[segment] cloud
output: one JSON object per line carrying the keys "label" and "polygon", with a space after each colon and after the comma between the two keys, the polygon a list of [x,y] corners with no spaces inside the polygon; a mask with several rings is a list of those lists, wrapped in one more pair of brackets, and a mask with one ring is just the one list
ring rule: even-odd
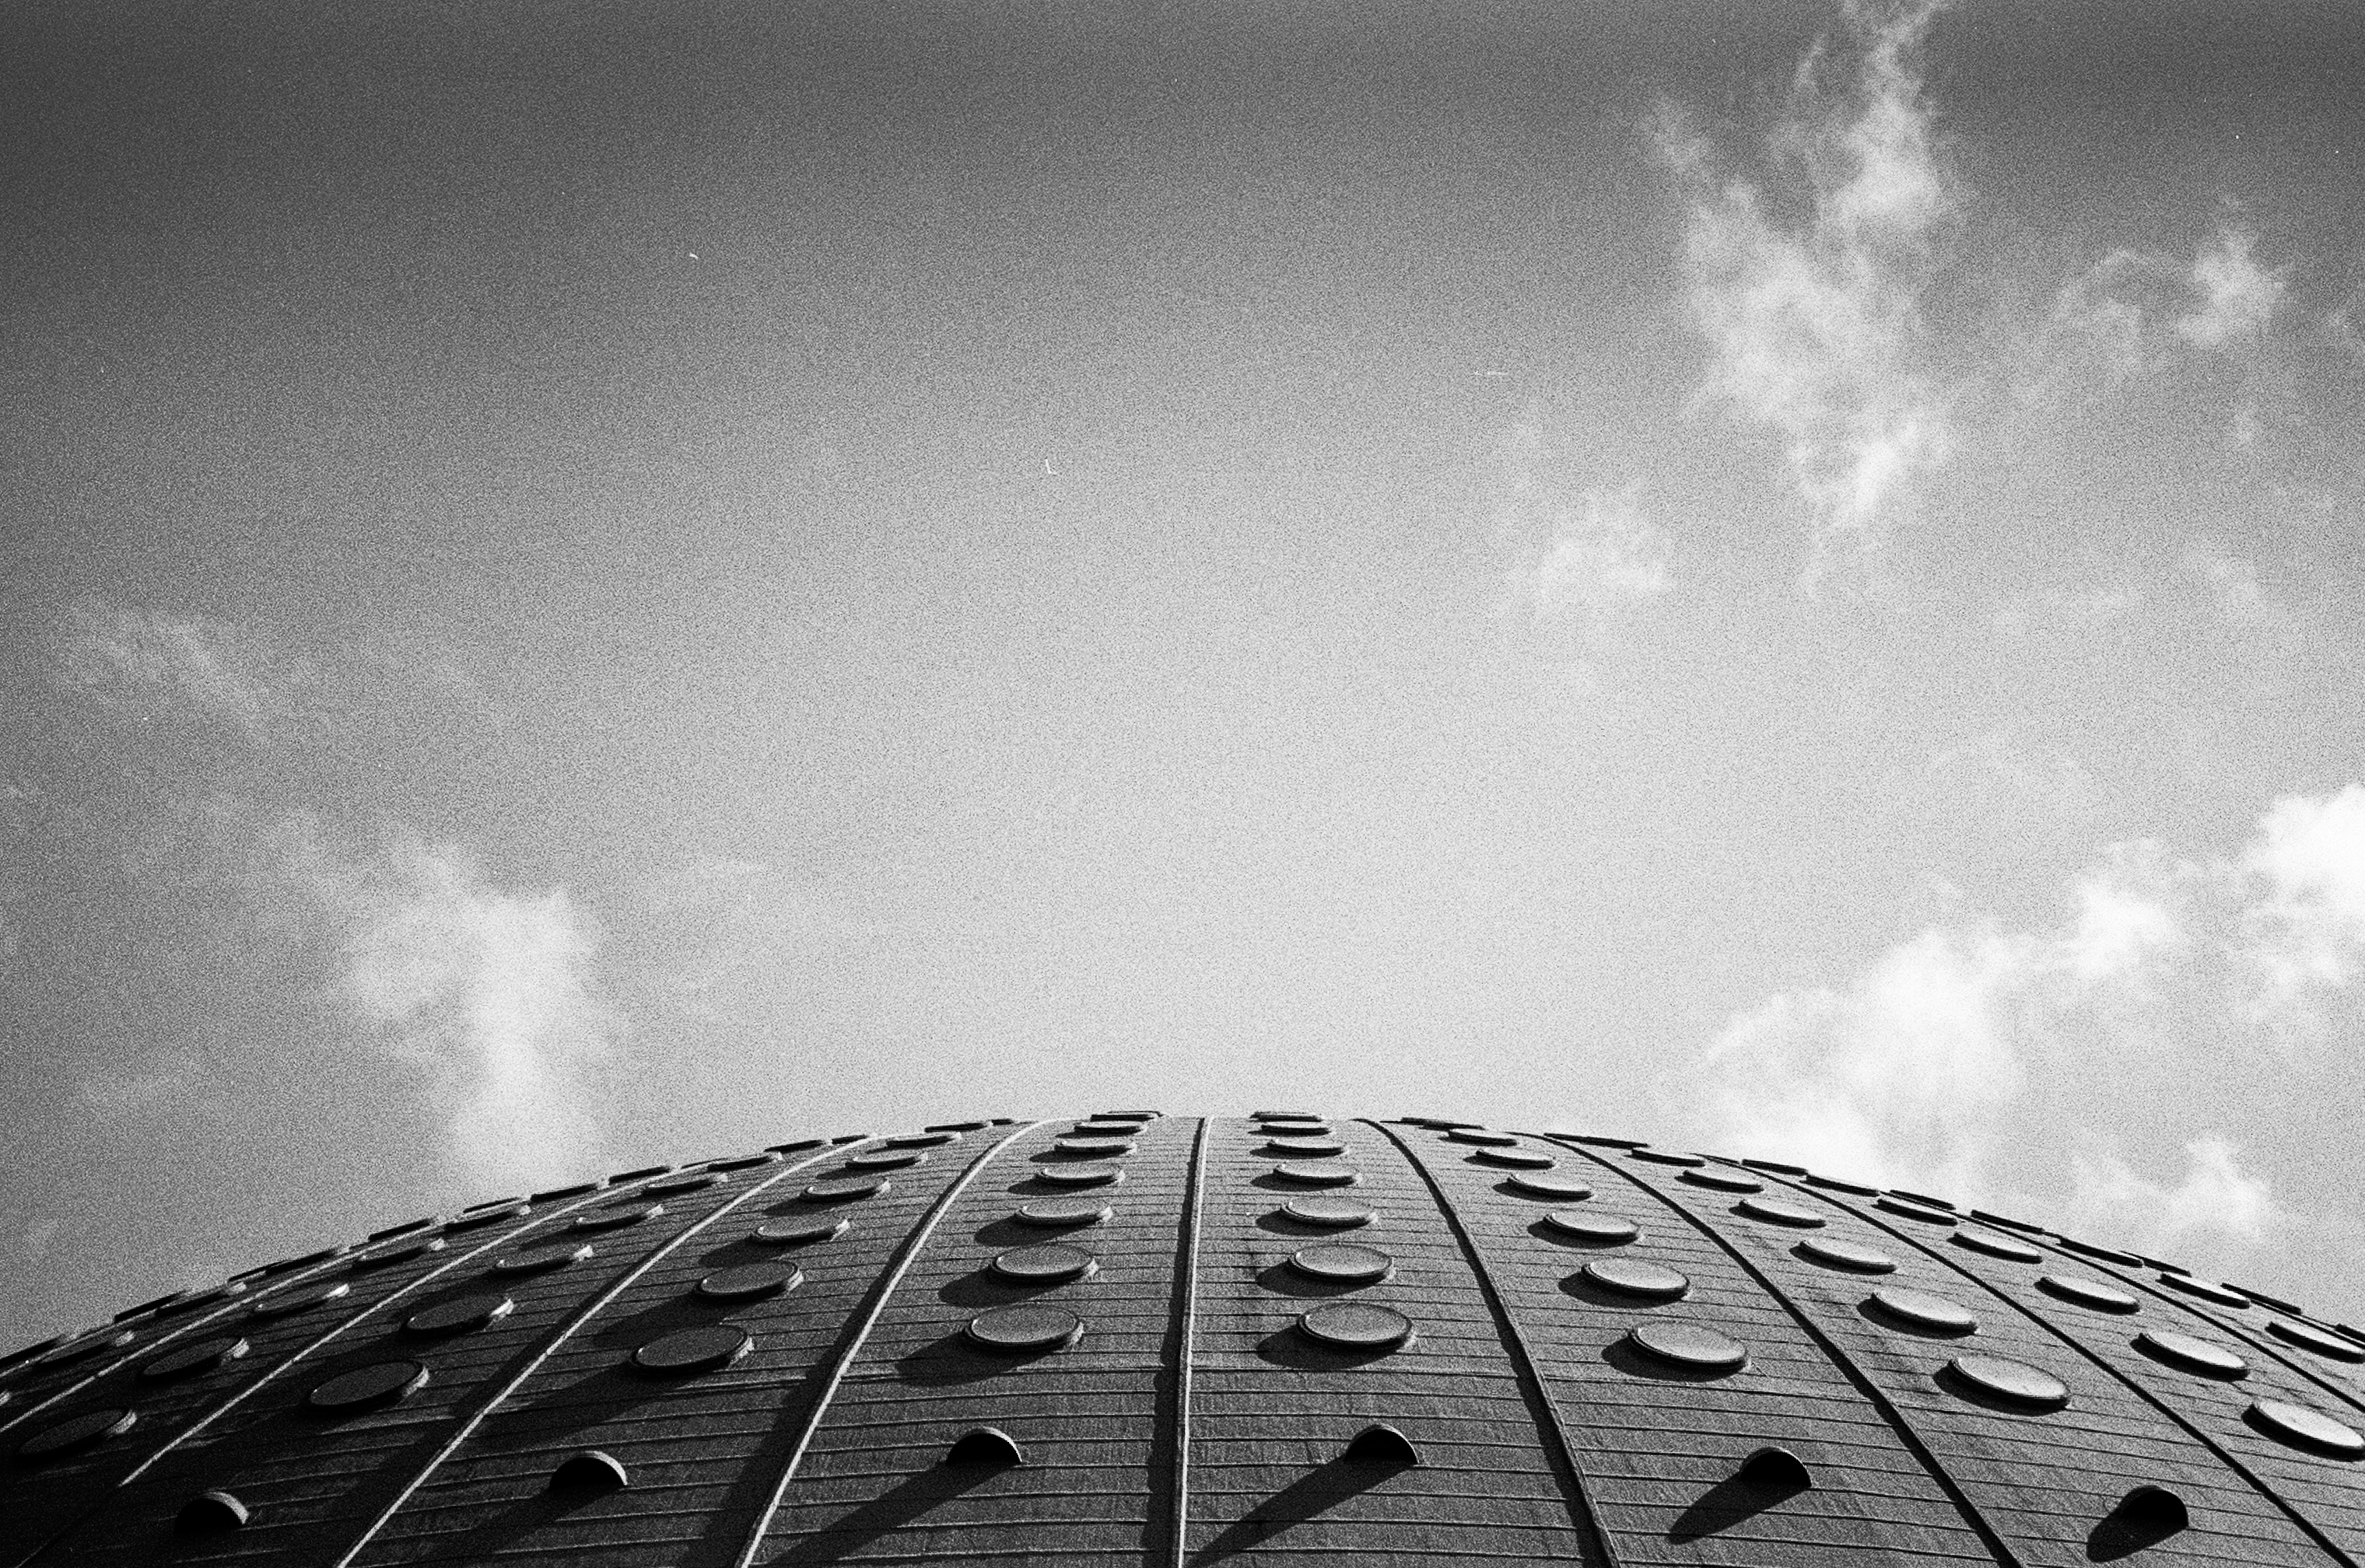
{"label": "cloud", "polygon": [[298,674],[255,638],[232,622],[202,615],[177,615],[84,600],[62,616],[56,636],[57,670],[62,682],[99,705],[141,719],[189,712],[229,724],[254,742],[267,741],[295,711],[286,689]]}
{"label": "cloud", "polygon": [[1877,576],[1879,552],[1921,476],[1945,460],[1950,439],[1946,401],[1916,367],[1922,346],[1921,298],[1937,263],[1940,243],[1961,202],[1942,157],[1914,58],[1937,6],[1860,3],[1844,7],[1855,65],[1845,82],[1834,83],[1821,48],[1799,65],[1788,110],[1766,140],[1778,189],[1721,172],[1719,151],[1674,110],[1662,111],[1653,131],[1658,152],[1678,178],[1688,201],[1684,267],[1694,319],[1713,347],[1707,392],[1783,437],[1789,476],[1814,518],[1814,543],[1804,580],[1811,589],[1845,560]]}
{"label": "cloud", "polygon": [[492,887],[456,848],[399,845],[382,864],[357,866],[331,861],[310,844],[298,850],[297,872],[316,896],[342,917],[344,933],[331,998],[371,1037],[429,1070],[448,1109],[449,1155],[462,1176],[487,1188],[527,1185],[584,1169],[596,1153],[600,1130],[588,1106],[588,1073],[609,1055],[616,1021],[595,996],[590,978],[593,935],[564,890],[522,896]]}
{"label": "cloud", "polygon": [[2190,290],[2200,297],[2198,302],[2172,323],[2176,335],[2197,347],[2214,350],[2238,341],[2260,338],[2286,294],[2283,270],[2262,268],[2253,257],[2254,238],[2247,230],[2226,226],[2197,254],[2187,275]]}
{"label": "cloud", "polygon": [[1642,512],[1639,485],[1631,484],[1615,491],[1587,490],[1575,507],[1556,510],[1552,539],[1540,556],[1518,564],[1507,576],[1512,603],[1537,625],[1574,616],[1591,622],[1662,597],[1671,587],[1669,539]]}
{"label": "cloud", "polygon": [[[2023,399],[2090,398],[2112,391],[2193,351],[2232,356],[2252,352],[2262,341],[2285,298],[2285,271],[2262,267],[2254,257],[2256,240],[2250,230],[2230,222],[2220,224],[2189,261],[2163,252],[2119,248],[2060,286],[2046,320],[2030,345],[2021,380]],[[2259,414],[2253,403],[2236,408],[2235,439],[2242,437],[2244,407],[2254,428]]]}
{"label": "cloud", "polygon": [[[2365,786],[2277,801],[2261,817],[2252,839],[2236,854],[2178,857],[2147,842],[2113,846],[2067,890],[2057,920],[2018,933],[1977,919],[1943,922],[1900,941],[1844,983],[1783,992],[1733,1019],[1705,1048],[1701,1081],[1713,1087],[1696,1121],[1721,1146],[1796,1159],[1825,1170],[1980,1196],[2006,1186],[2055,1190],[2057,1204],[2115,1234],[2169,1238],[2206,1229],[2253,1241],[2283,1217],[2265,1178],[2245,1170],[2231,1137],[2200,1126],[2185,1148],[2187,1171],[2173,1182],[2142,1175],[2105,1135],[2120,1099],[2206,1082],[2208,1101],[2183,1100],[2171,1113],[2214,1121],[2256,1111],[2280,1125],[2288,1072],[2320,1086],[2345,1074],[2365,960]],[[2256,1050],[2263,1018],[2285,1046],[2281,1058]]]}

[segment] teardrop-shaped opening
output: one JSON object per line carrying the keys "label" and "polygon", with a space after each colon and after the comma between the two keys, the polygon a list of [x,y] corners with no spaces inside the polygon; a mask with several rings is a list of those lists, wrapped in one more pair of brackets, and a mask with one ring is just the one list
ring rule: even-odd
{"label": "teardrop-shaped opening", "polygon": [[1812,1486],[1812,1478],[1806,1466],[1795,1454],[1781,1447],[1769,1445],[1756,1450],[1747,1457],[1736,1473],[1736,1479],[1751,1486],[1788,1494],[1805,1490]]}
{"label": "teardrop-shaped opening", "polygon": [[2094,1528],[2088,1539],[2088,1555],[2091,1562],[2112,1562],[2129,1557],[2190,1528],[2189,1508],[2180,1495],[2165,1487],[2147,1484],[2131,1489]]}
{"label": "teardrop-shaped opening", "polygon": [[1025,1462],[1022,1450],[1009,1435],[998,1428],[989,1427],[973,1429],[964,1434],[952,1444],[945,1456],[944,1464],[956,1467],[1005,1467],[1022,1465]]}
{"label": "teardrop-shaped opening", "polygon": [[1347,1445],[1341,1457],[1351,1463],[1405,1466],[1418,1465],[1420,1462],[1417,1449],[1400,1430],[1385,1423],[1376,1423],[1362,1429]]}
{"label": "teardrop-shaped opening", "polygon": [[629,1484],[628,1473],[619,1461],[602,1450],[582,1450],[563,1461],[553,1472],[549,1485],[553,1492],[579,1496],[598,1495],[622,1489]]}
{"label": "teardrop-shaped opening", "polygon": [[202,1493],[185,1505],[176,1516],[175,1528],[177,1532],[185,1535],[207,1535],[235,1529],[244,1525],[251,1517],[251,1511],[243,1502],[227,1491],[213,1490]]}

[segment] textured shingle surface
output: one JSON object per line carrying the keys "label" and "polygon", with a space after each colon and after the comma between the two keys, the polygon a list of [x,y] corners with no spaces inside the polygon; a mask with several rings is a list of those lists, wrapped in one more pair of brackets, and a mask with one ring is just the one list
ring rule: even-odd
{"label": "textured shingle surface", "polygon": [[[1594,1564],[2360,1563],[2365,1548],[2365,1336],[2248,1293],[2022,1225],[1766,1166],[1597,1140],[1340,1118],[1208,1119],[1115,1114],[844,1139],[611,1181],[250,1271],[224,1293],[159,1303],[0,1363],[0,1563],[585,1564],[648,1568],[822,1563],[1575,1562]],[[1056,1243],[1091,1255],[1081,1277],[1028,1279],[996,1258]],[[314,1390],[380,1369],[390,1396],[361,1408],[318,1409]],[[2018,1404],[1983,1386],[2003,1361],[2053,1383],[2067,1399]],[[1379,1251],[1384,1275],[1339,1279],[1303,1251],[1328,1242]],[[611,1457],[626,1484],[558,1485],[553,1475],[587,1450]],[[1308,1330],[1341,1306],[1392,1310],[1361,1315],[1378,1338],[1358,1348]],[[1362,1225],[1307,1224],[1286,1210],[1313,1193],[1370,1211]],[[1022,1462],[947,1462],[956,1441],[990,1428]],[[1347,1451],[1374,1425],[1400,1432],[1418,1462]],[[652,1372],[656,1345],[715,1349],[712,1363]],[[1086,1224],[1035,1225],[1021,1210],[1081,1198]],[[1570,1214],[1629,1222],[1631,1239],[1586,1239]],[[1746,1356],[1739,1366],[1669,1360],[1683,1346]],[[980,1341],[1039,1325],[1048,1338],[1030,1349]]]}

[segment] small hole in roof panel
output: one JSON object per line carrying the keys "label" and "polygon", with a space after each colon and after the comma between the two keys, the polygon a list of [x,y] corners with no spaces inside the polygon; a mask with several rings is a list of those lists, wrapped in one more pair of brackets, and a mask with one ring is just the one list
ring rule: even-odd
{"label": "small hole in roof panel", "polygon": [[1978,1230],[1958,1229],[1949,1238],[1953,1245],[1993,1258],[2029,1263],[2041,1261],[2044,1256],[2041,1251],[2010,1238]]}
{"label": "small hole in roof panel", "polygon": [[1961,1336],[1975,1333],[1978,1326],[1977,1316],[1958,1304],[1934,1294],[1895,1287],[1885,1287],[1873,1293],[1865,1303],[1869,1315],[1889,1324],[1938,1335]]}
{"label": "small hole in roof panel", "polygon": [[520,1277],[552,1271],[587,1260],[594,1255],[594,1248],[588,1243],[558,1241],[500,1255],[490,1266],[490,1272],[500,1277]]}
{"label": "small hole in roof panel", "polygon": [[1039,1303],[997,1308],[975,1316],[965,1327],[964,1335],[978,1349],[1006,1353],[1041,1351],[1073,1344],[1083,1334],[1083,1322],[1065,1308]]}
{"label": "small hole in roof panel", "polygon": [[2140,1258],[2132,1253],[2086,1243],[2065,1238],[2058,1243],[2064,1250],[2088,1259],[2113,1263],[2123,1267],[2139,1268],[2143,1265]]}
{"label": "small hole in roof panel", "polygon": [[663,1375],[683,1375],[727,1367],[748,1354],[754,1344],[753,1337],[740,1325],[725,1322],[676,1330],[639,1345],[631,1357],[632,1365],[644,1372]]}
{"label": "small hole in roof panel", "polygon": [[20,1443],[16,1451],[20,1462],[36,1462],[79,1450],[129,1431],[137,1423],[137,1414],[129,1408],[106,1407],[87,1411],[43,1428]]}
{"label": "small hole in roof panel", "polygon": [[454,1335],[482,1328],[510,1315],[515,1304],[506,1294],[492,1292],[460,1296],[413,1311],[404,1319],[405,1331],[424,1336]]}
{"label": "small hole in roof panel", "polygon": [[629,1485],[629,1473],[620,1461],[601,1450],[584,1450],[570,1456],[555,1468],[547,1484],[550,1492],[588,1498],[610,1494]]}
{"label": "small hole in roof panel", "polygon": [[971,1429],[957,1439],[947,1450],[942,1462],[948,1467],[999,1469],[1024,1465],[1023,1450],[1008,1434],[998,1428],[985,1427]]}
{"label": "small hole in roof panel", "polygon": [[447,1242],[441,1237],[418,1237],[398,1245],[374,1249],[354,1256],[349,1266],[353,1271],[366,1271],[414,1260],[446,1248]]}
{"label": "small hole in roof panel", "polygon": [[722,1183],[725,1179],[721,1175],[702,1171],[667,1178],[649,1183],[640,1191],[639,1196],[653,1198],[669,1197],[711,1188]]}
{"label": "small hole in roof panel", "polygon": [[1131,1140],[1120,1139],[1080,1137],[1063,1137],[1054,1140],[1052,1149],[1061,1156],[1082,1159],[1120,1159],[1134,1153],[1137,1146]]}
{"label": "small hole in roof panel", "polygon": [[233,1333],[210,1337],[180,1345],[147,1361],[140,1368],[140,1378],[150,1381],[167,1381],[213,1370],[226,1362],[247,1355],[250,1342]]}
{"label": "small hole in roof panel", "polygon": [[1735,1193],[1756,1193],[1764,1191],[1764,1182],[1753,1177],[1743,1175],[1727,1169],[1705,1167],[1682,1171],[1678,1179],[1685,1182],[1715,1191]]}
{"label": "small hole in roof panel", "polygon": [[1636,1160],[1687,1169],[1703,1167],[1707,1163],[1704,1158],[1694,1154],[1642,1147],[1629,1150],[1629,1158]]}
{"label": "small hole in roof panel", "polygon": [[1845,1271],[1868,1274],[1891,1272],[1898,1267],[1894,1259],[1872,1248],[1835,1238],[1813,1238],[1799,1241],[1793,1249],[1795,1254],[1819,1265]]}
{"label": "small hole in roof panel", "polygon": [[1300,1249],[1290,1257],[1289,1265],[1295,1271],[1321,1282],[1362,1284],[1385,1280],[1393,1271],[1393,1260],[1389,1254],[1375,1248],[1345,1243],[1328,1242]]}
{"label": "small hole in roof panel", "polygon": [[207,1490],[190,1499],[175,1515],[174,1532],[184,1537],[215,1535],[242,1528],[252,1516],[250,1507],[233,1494],[220,1490]]}
{"label": "small hole in roof panel", "polygon": [[1877,1206],[1886,1212],[1923,1224],[1951,1227],[1959,1224],[1958,1216],[1945,1211],[1932,1209],[1890,1194],[1882,1194],[1876,1201]]}
{"label": "small hole in roof panel", "polygon": [[1678,1271],[1637,1259],[1600,1259],[1584,1265],[1579,1275],[1591,1284],[1628,1298],[1655,1303],[1673,1302],[1687,1294],[1692,1285],[1688,1278]]}
{"label": "small hole in roof panel", "polygon": [[1308,1195],[1292,1199],[1279,1211],[1281,1215],[1300,1224],[1326,1228],[1340,1229],[1359,1227],[1370,1224],[1375,1216],[1371,1208],[1346,1199],[1328,1195]]}
{"label": "small hole in roof panel", "polygon": [[447,1232],[465,1231],[523,1216],[530,1213],[530,1204],[520,1201],[497,1206],[466,1212],[451,1219],[445,1226]]}
{"label": "small hole in roof panel", "polygon": [[2365,1363],[2365,1347],[2306,1325],[2271,1318],[2267,1326],[2270,1332],[2287,1342],[2329,1359],[2351,1364]]}
{"label": "small hole in roof panel", "polygon": [[297,1287],[280,1291],[257,1300],[248,1310],[251,1317],[260,1319],[274,1319],[290,1316],[342,1297],[350,1293],[350,1284],[340,1283]]}
{"label": "small hole in roof panel", "polygon": [[1803,1462],[1792,1451],[1778,1446],[1768,1445],[1753,1450],[1736,1471],[1733,1479],[1758,1491],[1791,1495],[1812,1487],[1813,1477]]}
{"label": "small hole in roof panel", "polygon": [[2098,1282],[2077,1276],[2066,1276],[2048,1273],[2037,1276],[2037,1287],[2058,1299],[2097,1310],[2116,1314],[2130,1314],[2140,1310],[2140,1302],[2131,1294]]}
{"label": "small hole in roof panel", "polygon": [[883,1194],[891,1189],[887,1178],[877,1176],[846,1176],[822,1179],[807,1185],[799,1195],[803,1201],[819,1204],[848,1202]]}
{"label": "small hole in roof panel", "polygon": [[2247,1374],[2247,1361],[2230,1349],[2206,1338],[2149,1327],[2135,1336],[2134,1344],[2153,1359],[2180,1369],[2217,1379],[2238,1379]]}
{"label": "small hole in roof panel", "polygon": [[2247,1298],[2225,1288],[2198,1279],[2164,1274],[2158,1282],[2188,1295],[2225,1307],[2235,1309],[2246,1309],[2249,1305]]}
{"label": "small hole in roof panel", "polygon": [[1011,1249],[998,1254],[990,1264],[991,1271],[1002,1280],[1030,1285],[1038,1285],[1086,1278],[1097,1271],[1097,1260],[1084,1249],[1057,1243]]}
{"label": "small hole in roof panel", "polygon": [[1591,1245],[1623,1245],[1636,1240],[1640,1235],[1639,1227],[1631,1222],[1615,1215],[1570,1210],[1552,1212],[1543,1217],[1541,1224],[1558,1238]]}
{"label": "small hole in roof panel", "polygon": [[1655,1361],[1699,1372],[1730,1372],[1744,1369],[1748,1360],[1747,1350],[1738,1342],[1704,1326],[1679,1321],[1638,1325],[1629,1329],[1626,1338],[1632,1347]]}
{"label": "small hole in roof panel", "polygon": [[1352,1170],[1326,1163],[1288,1161],[1273,1165],[1270,1173],[1275,1178],[1297,1184],[1329,1187],[1357,1184],[1360,1175]]}
{"label": "small hole in roof panel", "polygon": [[850,1222],[843,1218],[824,1217],[811,1219],[783,1218],[766,1222],[750,1234],[750,1239],[765,1245],[798,1247],[811,1245],[843,1235],[849,1229]]}
{"label": "small hole in roof panel", "polygon": [[1889,1194],[1926,1208],[1946,1211],[1953,1211],[1958,1206],[1949,1200],[1930,1196],[1904,1189],[1889,1189]]}
{"label": "small hole in roof panel", "polygon": [[662,1204],[625,1204],[576,1215],[570,1223],[573,1230],[584,1232],[605,1232],[640,1224],[665,1212]]}
{"label": "small hole in roof panel", "polygon": [[2130,1490],[2095,1526],[2087,1538],[2087,1559],[2093,1562],[2114,1562],[2127,1558],[2189,1528],[2190,1513],[2185,1502],[2169,1489],[2146,1484]]}
{"label": "small hole in roof panel", "polygon": [[1520,1142],[1517,1135],[1485,1130],[1477,1128],[1458,1127],[1444,1133],[1447,1140],[1466,1145],[1489,1148],[1514,1148]]}
{"label": "small hole in roof panel", "polygon": [[1261,1150],[1268,1156],[1284,1159],[1318,1159],[1343,1156],[1348,1152],[1346,1146],[1338,1142],[1317,1139],[1269,1139]]}
{"label": "small hole in roof panel", "polygon": [[844,1168],[850,1171],[890,1170],[914,1167],[926,1161],[928,1156],[925,1151],[887,1148],[861,1152],[846,1157]]}
{"label": "small hole in roof panel", "polygon": [[1550,1170],[1558,1163],[1552,1157],[1541,1153],[1515,1149],[1482,1148],[1466,1157],[1467,1162],[1505,1169],[1530,1170]]}
{"label": "small hole in roof panel", "polygon": [[934,1131],[893,1136],[884,1140],[890,1148],[933,1148],[950,1145],[960,1141],[960,1133],[952,1131]]}
{"label": "small hole in roof panel", "polygon": [[1375,1423],[1366,1427],[1351,1439],[1340,1454],[1340,1459],[1353,1464],[1397,1467],[1418,1466],[1421,1462],[1417,1449],[1398,1428],[1385,1423]]}
{"label": "small hole in roof panel", "polygon": [[1109,1218],[1112,1212],[1110,1206],[1096,1197],[1075,1196],[1037,1200],[1023,1204],[1013,1216],[1021,1223],[1043,1228],[1078,1227],[1100,1223]]}
{"label": "small hole in roof panel", "polygon": [[1507,1178],[1505,1187],[1519,1195],[1539,1200],[1560,1202],[1579,1202],[1591,1198],[1593,1190],[1588,1183],[1570,1176],[1538,1172],[1522,1172]]}
{"label": "small hole in roof panel", "polygon": [[1966,1355],[1954,1358],[1944,1371],[1961,1385],[2003,1404],[2032,1411],[2054,1411],[2067,1406],[2070,1399],[2069,1391],[2057,1378],[2027,1364],[1998,1357]]}
{"label": "small hole in roof panel", "polygon": [[1387,1350],[1406,1345],[1414,1338],[1411,1321],[1395,1309],[1372,1303],[1341,1301],[1328,1303],[1306,1311],[1298,1317],[1299,1331],[1320,1342],[1336,1347],[1358,1350]]}
{"label": "small hole in roof panel", "polygon": [[1058,1186],[1082,1187],[1112,1184],[1123,1182],[1125,1173],[1122,1169],[1113,1164],[1093,1162],[1067,1165],[1043,1165],[1031,1171],[1034,1180]]}
{"label": "small hole in roof panel", "polygon": [[314,1411],[342,1413],[379,1406],[398,1401],[429,1383],[429,1368],[410,1360],[391,1360],[360,1367],[331,1378],[311,1389],[306,1403]]}
{"label": "small hole in roof panel", "polygon": [[983,1130],[993,1125],[987,1121],[963,1121],[926,1125],[924,1130],[930,1133],[951,1133],[959,1134]]}
{"label": "small hole in roof panel", "polygon": [[694,1291],[702,1298],[713,1301],[735,1302],[770,1297],[794,1288],[801,1282],[801,1272],[797,1267],[758,1262],[712,1271],[700,1280]]}
{"label": "small hole in roof panel", "polygon": [[1874,1187],[1838,1178],[1810,1173],[1802,1179],[1810,1187],[1847,1193],[1851,1195],[1867,1198],[1877,1198],[1880,1191]]}
{"label": "small hole in roof panel", "polygon": [[2286,1444],[2310,1451],[2343,1459],[2365,1458],[2365,1438],[2345,1424],[2314,1408],[2275,1400],[2259,1400],[2248,1406],[2244,1417],[2252,1427]]}
{"label": "small hole in roof panel", "polygon": [[1827,1217],[1813,1209],[1771,1198],[1752,1196],[1743,1198],[1734,1205],[1734,1212],[1767,1223],[1800,1229],[1823,1228],[1827,1224]]}

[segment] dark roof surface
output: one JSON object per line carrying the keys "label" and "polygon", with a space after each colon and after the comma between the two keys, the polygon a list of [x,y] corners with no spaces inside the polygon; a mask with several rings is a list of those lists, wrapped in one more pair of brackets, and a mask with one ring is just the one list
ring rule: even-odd
{"label": "dark roof surface", "polygon": [[1075,1121],[976,1124],[800,1146],[479,1206],[129,1311],[107,1327],[17,1353],[0,1372],[0,1563],[548,1563],[729,1568],[744,1563],[1324,1562],[1800,1564],[2365,1562],[2365,1336],[2269,1298],[1919,1193],[1880,1193],[1779,1167],[1602,1140],[1286,1114],[1212,1120],[1114,1113]]}

